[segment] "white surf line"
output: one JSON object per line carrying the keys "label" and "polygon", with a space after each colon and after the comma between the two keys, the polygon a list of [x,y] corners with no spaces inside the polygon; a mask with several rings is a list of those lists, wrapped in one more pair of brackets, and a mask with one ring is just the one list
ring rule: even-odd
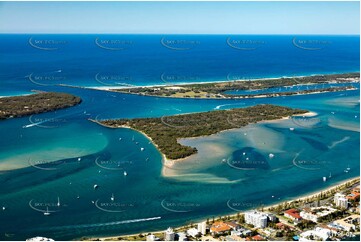
{"label": "white surf line", "polygon": [[341,139],[342,140],[332,142],[332,144],[327,147],[330,149],[331,149],[338,145],[339,144],[344,142],[350,139],[350,138],[351,137],[347,136]]}
{"label": "white surf line", "polygon": [[47,228],[47,230],[61,230],[68,229],[87,228],[105,226],[111,226],[116,225],[133,223],[150,221],[157,220],[161,219],[161,217],[152,217],[150,218],[145,218],[129,220],[118,221],[103,223],[88,224],[78,225],[70,225],[54,227]]}

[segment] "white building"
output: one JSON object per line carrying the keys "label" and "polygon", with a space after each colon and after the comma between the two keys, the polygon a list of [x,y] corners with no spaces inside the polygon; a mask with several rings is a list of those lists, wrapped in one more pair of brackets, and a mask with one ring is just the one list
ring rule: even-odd
{"label": "white building", "polygon": [[174,241],[175,235],[175,234],[172,228],[169,227],[165,232],[165,241]]}
{"label": "white building", "polygon": [[301,211],[300,216],[304,219],[309,220],[313,222],[317,223],[319,219],[333,213],[337,211],[337,210],[330,207],[322,206],[321,207],[305,208]]}
{"label": "white building", "polygon": [[187,234],[190,236],[194,237],[195,238],[198,234],[198,230],[195,228],[191,228],[187,230]]}
{"label": "white building", "polygon": [[259,212],[254,210],[246,212],[245,213],[245,221],[247,224],[251,224],[255,226],[256,227],[261,228],[265,228],[267,225],[267,220],[268,218],[266,214],[264,213]]}
{"label": "white building", "polygon": [[338,207],[347,209],[348,207],[348,201],[345,195],[340,193],[336,193],[334,196],[334,202],[337,208]]}
{"label": "white building", "polygon": [[304,232],[300,234],[299,239],[299,241],[326,241],[331,235],[332,237],[332,230],[323,228],[317,227],[313,230],[309,230]]}
{"label": "white building", "polygon": [[206,222],[200,222],[202,223],[198,223],[197,229],[199,230],[197,231],[203,235],[207,234],[206,233],[206,225],[207,227]]}
{"label": "white building", "polygon": [[179,232],[178,234],[177,232],[178,237],[178,241],[186,241],[187,239],[186,234],[183,232]]}
{"label": "white building", "polygon": [[146,236],[146,241],[159,241],[159,238],[152,234]]}

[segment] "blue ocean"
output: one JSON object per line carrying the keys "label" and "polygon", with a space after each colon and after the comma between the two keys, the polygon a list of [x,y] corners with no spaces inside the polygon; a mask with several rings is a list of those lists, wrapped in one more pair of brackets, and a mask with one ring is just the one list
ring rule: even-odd
{"label": "blue ocean", "polygon": [[[356,36],[216,35],[0,35],[0,97],[31,94],[33,90],[65,92],[79,96],[84,101],[78,106],[47,113],[0,121],[0,208],[0,240],[23,240],[30,237],[43,236],[63,240],[137,233],[160,230],[247,210],[264,205],[273,204],[314,192],[360,175],[360,126],[360,106],[359,83],[352,83],[358,90],[272,98],[233,100],[204,100],[150,97],[97,90],[92,88],[105,88],[241,80],[248,81],[254,79],[359,72],[360,37]],[[153,144],[142,134],[128,129],[108,129],[88,120],[95,119],[150,117],[253,106],[257,104],[272,104],[310,110],[314,116],[255,124],[205,137],[178,140],[183,144],[197,147],[198,154],[176,164],[163,164],[161,155]],[[48,211],[51,216],[43,216]]]}

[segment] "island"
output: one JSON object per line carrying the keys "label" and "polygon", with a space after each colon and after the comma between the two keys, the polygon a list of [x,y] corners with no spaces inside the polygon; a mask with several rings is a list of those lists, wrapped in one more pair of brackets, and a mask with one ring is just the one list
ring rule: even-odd
{"label": "island", "polygon": [[65,93],[51,92],[39,92],[31,95],[20,96],[4,97],[0,98],[0,120],[5,119],[17,117],[21,117],[29,115],[42,113],[52,111],[69,107],[74,106],[78,104],[82,101],[79,97],[69,94]]}
{"label": "island", "polygon": [[107,127],[116,128],[131,128],[144,134],[151,139],[165,157],[163,158],[175,160],[185,158],[193,154],[197,153],[197,149],[193,147],[185,146],[178,143],[178,139],[183,138],[206,136],[218,133],[219,132],[231,129],[243,127],[249,124],[269,120],[274,120],[307,113],[308,111],[304,110],[266,104],[263,104],[245,108],[238,108],[226,110],[220,110],[204,112],[152,118],[119,119],[115,120],[90,120]]}
{"label": "island", "polygon": [[[111,91],[131,94],[135,94],[149,96],[183,98],[195,98],[218,99],[234,99],[249,98],[272,97],[296,95],[320,93],[325,92],[331,92],[351,90],[357,89],[352,84],[360,82],[360,73],[347,73],[345,74],[321,75],[301,77],[283,78],[249,80],[239,80],[223,82],[219,82],[192,84],[176,84],[168,83],[165,85],[138,87],[110,88],[106,91]],[[259,91],[255,94],[228,94],[229,91]],[[268,91],[272,88],[280,88],[283,87],[290,87],[289,90],[276,90]],[[307,89],[302,90],[297,88],[291,89],[291,87],[300,87],[306,85]],[[340,84],[350,84],[348,85],[336,86]],[[321,86],[314,86],[318,84],[325,84]]]}

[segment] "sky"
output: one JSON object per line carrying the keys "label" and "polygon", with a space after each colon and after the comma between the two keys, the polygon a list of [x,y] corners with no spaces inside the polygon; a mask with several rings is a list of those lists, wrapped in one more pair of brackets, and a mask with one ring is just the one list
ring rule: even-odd
{"label": "sky", "polygon": [[0,2],[0,33],[114,33],[121,34],[125,33],[138,34],[324,34],[347,35],[360,34],[360,10],[359,1],[354,2]]}

